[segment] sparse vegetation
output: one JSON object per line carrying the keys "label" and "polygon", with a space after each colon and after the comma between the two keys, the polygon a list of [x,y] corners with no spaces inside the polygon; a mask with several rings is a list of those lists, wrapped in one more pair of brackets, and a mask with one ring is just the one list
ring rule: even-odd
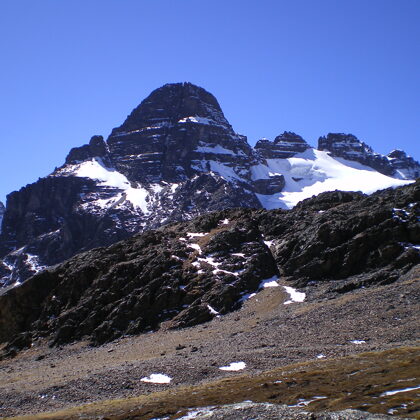
{"label": "sparse vegetation", "polygon": [[[196,386],[190,386],[128,399],[110,400],[68,409],[52,413],[30,416],[31,419],[57,419],[94,418],[100,416],[110,420],[135,419],[149,419],[155,417],[168,416],[172,419],[178,418],[190,408],[239,402],[246,400],[294,405],[321,397],[307,404],[306,409],[311,411],[338,410],[353,408],[375,413],[389,413],[413,417],[419,414],[420,406],[419,391],[400,392],[393,395],[383,395],[389,391],[419,386],[420,362],[420,347],[405,347],[377,352],[370,352],[338,359],[315,361],[295,364],[272,370],[253,376],[239,375]],[[14,417],[16,420],[30,417]]]}

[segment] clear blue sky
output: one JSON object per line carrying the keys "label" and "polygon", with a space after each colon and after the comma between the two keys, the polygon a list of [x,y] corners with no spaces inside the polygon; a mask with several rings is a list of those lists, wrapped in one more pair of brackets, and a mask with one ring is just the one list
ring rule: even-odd
{"label": "clear blue sky", "polygon": [[6,194],[49,173],[62,164],[70,148],[85,144],[93,134],[108,136],[113,127],[120,125],[133,108],[154,89],[168,82],[190,81],[207,89],[217,97],[226,116],[236,131],[246,135],[252,145],[261,137],[273,138],[285,130],[295,131],[315,147],[319,136],[331,132],[353,133],[382,154],[398,147],[420,160],[420,0],[414,0],[162,0],[0,0],[0,200],[4,201]]}

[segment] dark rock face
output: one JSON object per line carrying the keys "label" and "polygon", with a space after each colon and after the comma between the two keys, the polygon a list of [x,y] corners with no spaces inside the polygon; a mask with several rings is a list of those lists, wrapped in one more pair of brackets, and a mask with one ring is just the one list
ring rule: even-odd
{"label": "dark rock face", "polygon": [[121,126],[113,130],[108,140],[110,155],[116,169],[125,175],[130,180],[146,183],[161,182],[182,182],[203,171],[202,160],[218,162],[237,167],[239,172],[248,170],[249,158],[253,153],[244,136],[237,135],[225,118],[215,97],[203,89],[188,83],[165,85],[166,86],[156,90],[135,109]]}
{"label": "dark rock face", "polygon": [[93,247],[108,245],[135,233],[177,220],[187,220],[204,212],[235,207],[262,207],[255,195],[249,168],[254,161],[253,152],[245,137],[236,134],[225,118],[216,99],[203,89],[188,83],[179,83],[164,86],[156,90],[137,107],[120,127],[113,130],[106,143],[101,136],[93,136],[88,145],[72,149],[66,159],[66,164],[53,172],[50,176],[9,195],[4,228],[0,238],[0,285],[6,286],[19,283],[40,270]]}
{"label": "dark rock face", "polygon": [[129,223],[125,224],[120,222],[119,229],[114,229],[115,219],[110,213],[99,214],[91,214],[80,207],[80,190],[86,194],[102,194],[94,181],[86,178],[72,177],[46,177],[8,196],[8,206],[4,216],[4,228],[1,234],[0,255],[4,256],[3,262],[0,266],[0,275],[8,279],[7,285],[19,282],[48,266],[56,264],[68,258],[81,250],[103,245],[108,245],[131,235],[133,231]]}
{"label": "dark rock face", "polygon": [[50,338],[52,344],[65,343],[88,337],[96,345],[126,334],[135,334],[159,328],[176,328],[197,324],[238,308],[246,294],[256,291],[263,280],[279,275],[296,287],[310,288],[318,282],[329,282],[329,293],[343,293],[361,287],[372,287],[393,282],[420,262],[420,180],[409,186],[381,191],[370,196],[357,193],[330,192],[304,201],[290,211],[280,210],[271,211],[243,209],[209,213],[191,221],[173,225],[140,234],[106,248],[99,248],[76,256],[64,263],[35,275],[19,287],[10,290],[0,297],[0,342],[9,341],[8,350],[42,336]]}
{"label": "dark rock face", "polygon": [[110,166],[109,156],[109,152],[108,147],[104,140],[102,136],[93,136],[90,141],[89,144],[74,148],[73,147],[66,158],[65,164],[76,164],[81,162],[87,160],[97,157],[101,158]]}
{"label": "dark rock face", "polygon": [[277,136],[273,142],[266,139],[259,140],[255,145],[255,149],[259,156],[266,159],[282,159],[289,158],[310,148],[309,144],[300,136],[292,132],[285,131],[282,135]]}
{"label": "dark rock face", "polygon": [[258,179],[253,182],[254,187],[254,191],[259,194],[269,195],[277,193],[282,191],[285,185],[285,180],[283,175],[274,175],[267,179]]}
{"label": "dark rock face", "polygon": [[368,145],[358,139],[353,134],[334,133],[330,133],[326,136],[320,137],[318,141],[318,149],[331,152],[332,156],[340,157],[349,160],[356,161],[362,164],[370,167],[385,175],[396,177],[402,179],[414,179],[418,177],[420,173],[420,164],[410,157],[401,151],[393,151],[387,157],[374,152]]}
{"label": "dark rock face", "polygon": [[[111,340],[123,334],[133,334],[158,328],[160,324],[170,328],[184,327],[209,320],[219,313],[224,314],[239,306],[243,295],[258,288],[262,280],[275,276],[277,270],[270,252],[261,239],[261,232],[253,225],[252,216],[247,210],[231,211],[228,215],[238,221],[225,220],[226,213],[212,213],[181,225],[174,225],[160,230],[147,232],[107,248],[100,248],[74,257],[56,268],[43,271],[26,282],[20,287],[12,289],[0,298],[0,340],[9,340],[11,335],[26,331],[51,337],[53,344],[64,343],[88,336],[95,345]],[[14,346],[23,340],[19,334]]]}
{"label": "dark rock face", "polygon": [[407,155],[404,151],[400,150],[394,150],[386,156],[390,164],[395,170],[395,174],[400,175],[401,178],[406,179],[415,179],[420,177],[420,164],[411,157]]}
{"label": "dark rock face", "polygon": [[324,193],[313,199],[303,200],[293,211],[300,222],[295,224],[288,216],[274,220],[267,227],[269,231],[268,238],[282,236],[273,242],[272,252],[281,275],[296,282],[295,284],[302,286],[318,281],[335,281],[333,289],[342,292],[377,283],[384,284],[395,281],[409,267],[420,263],[420,253],[418,247],[420,240],[420,181],[415,184],[396,190],[389,189],[367,197],[359,193],[348,193],[338,192]]}

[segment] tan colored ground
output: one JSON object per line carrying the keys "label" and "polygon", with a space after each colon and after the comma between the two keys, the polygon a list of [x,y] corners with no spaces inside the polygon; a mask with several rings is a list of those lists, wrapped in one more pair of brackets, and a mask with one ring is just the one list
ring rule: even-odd
{"label": "tan colored ground", "polygon": [[[178,389],[180,400],[186,400],[180,386],[205,385],[223,378],[234,378],[241,375],[252,375],[247,380],[256,375],[272,375],[263,372],[301,362],[312,362],[311,369],[332,369],[330,379],[339,374],[337,368],[344,363],[332,359],[368,351],[379,351],[410,346],[409,353],[401,353],[401,363],[418,357],[419,333],[419,277],[417,272],[394,284],[359,290],[328,300],[313,300],[318,295],[316,287],[307,302],[283,305],[288,296],[281,287],[266,289],[247,302],[241,310],[214,320],[207,324],[183,330],[171,331],[161,330],[155,333],[125,338],[98,348],[92,348],[83,343],[52,349],[41,343],[11,359],[0,362],[0,415],[7,416],[55,410],[96,401],[149,395],[158,391],[170,390],[169,396]],[[394,361],[389,377],[389,383],[380,386],[394,389],[419,381],[420,373],[405,366],[415,377],[411,383],[407,377],[396,379],[402,368]],[[164,373],[173,378],[170,385],[144,383],[139,380],[152,373]],[[235,361],[244,361],[247,365],[245,370],[238,372],[225,372],[218,368]],[[218,382],[218,400],[233,401],[222,388],[231,382]],[[286,404],[294,404],[306,396],[299,392],[287,394]],[[413,413],[413,404],[403,408],[399,399],[398,414]],[[258,393],[252,391],[247,399],[255,400]],[[351,340],[366,340],[364,344],[353,344]],[[299,383],[298,390],[303,390],[306,382]],[[284,401],[280,398],[273,397],[267,401]],[[308,392],[312,393],[316,384],[312,383]],[[341,406],[330,401],[328,407]],[[239,390],[235,398],[244,398]],[[413,400],[419,394],[408,395]],[[307,381],[303,376],[298,380]],[[379,410],[374,404],[373,411]],[[370,395],[368,390],[362,395]],[[389,375],[384,371],[382,377]],[[375,380],[381,376],[379,371]],[[321,354],[326,358],[318,359]],[[388,404],[382,404],[389,410]]]}

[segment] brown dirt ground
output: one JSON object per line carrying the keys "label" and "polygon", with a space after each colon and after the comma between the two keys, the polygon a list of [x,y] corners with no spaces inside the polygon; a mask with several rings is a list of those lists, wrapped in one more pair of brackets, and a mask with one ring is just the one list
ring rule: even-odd
{"label": "brown dirt ground", "polygon": [[[323,285],[309,289],[306,302],[283,305],[288,296],[282,287],[264,289],[245,304],[241,310],[215,319],[206,324],[181,330],[162,330],[134,337],[127,337],[94,349],[83,342],[58,348],[49,348],[44,342],[36,342],[32,348],[22,352],[16,358],[0,361],[0,415],[5,416],[31,414],[62,409],[92,402],[141,396],[156,399],[156,392],[169,390],[169,395],[191,385],[207,386],[220,379],[230,381],[242,375],[254,378],[271,370],[297,363],[333,363],[336,358],[368,352],[411,347],[414,354],[401,354],[402,359],[415,356],[420,334],[417,315],[420,309],[419,296],[420,268],[414,268],[411,273],[393,284],[357,290],[327,299],[320,299]],[[420,371],[409,368],[414,378],[398,377],[398,373],[390,375],[387,389],[399,389],[419,381]],[[164,373],[173,378],[170,384],[152,384],[139,381],[152,373]],[[244,361],[247,369],[237,372],[226,372],[218,368],[235,361]],[[399,399],[395,414],[414,414],[414,406]],[[290,394],[287,404],[297,404],[303,393]],[[394,365],[385,369],[403,373],[400,366]],[[410,402],[418,399],[418,391],[407,396]],[[351,340],[365,340],[364,344],[353,344]],[[351,403],[362,409],[360,401]],[[323,409],[319,402],[313,408]],[[301,385],[309,379],[301,377]],[[277,397],[266,401],[277,402]],[[318,359],[321,354],[326,358]]]}

